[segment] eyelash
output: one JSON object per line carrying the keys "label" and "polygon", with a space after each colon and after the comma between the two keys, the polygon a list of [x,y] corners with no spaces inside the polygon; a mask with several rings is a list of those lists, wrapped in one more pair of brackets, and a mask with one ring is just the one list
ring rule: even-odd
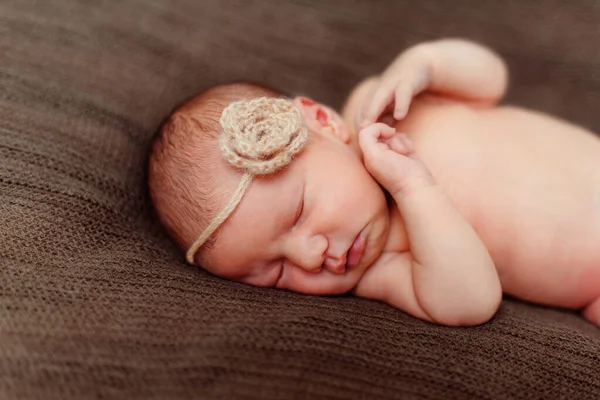
{"label": "eyelash", "polygon": [[299,210],[295,219],[294,226],[298,223],[302,215],[304,207],[304,200],[302,200],[300,205]]}
{"label": "eyelash", "polygon": [[300,219],[302,215],[304,208],[304,189],[303,187],[301,201],[297,212],[294,221],[294,226],[296,226]]}

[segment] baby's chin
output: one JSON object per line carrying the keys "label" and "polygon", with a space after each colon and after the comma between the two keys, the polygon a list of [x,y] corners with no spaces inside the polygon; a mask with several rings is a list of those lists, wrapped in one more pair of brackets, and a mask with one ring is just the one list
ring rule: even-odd
{"label": "baby's chin", "polygon": [[359,265],[344,274],[335,274],[327,270],[323,270],[318,273],[313,273],[301,270],[297,270],[291,273],[287,280],[282,280],[276,288],[284,289],[304,294],[315,295],[341,295],[350,292],[359,282],[367,268]]}

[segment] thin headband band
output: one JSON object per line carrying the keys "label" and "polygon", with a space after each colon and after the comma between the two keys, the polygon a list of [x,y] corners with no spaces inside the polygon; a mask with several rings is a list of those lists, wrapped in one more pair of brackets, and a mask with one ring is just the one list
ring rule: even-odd
{"label": "thin headband band", "polygon": [[224,109],[220,119],[221,131],[219,137],[219,149],[223,157],[233,166],[243,170],[244,174],[236,190],[229,201],[218,213],[187,251],[186,256],[188,263],[193,264],[195,255],[202,246],[235,210],[242,199],[254,176],[273,174],[289,164],[293,158],[304,149],[308,140],[308,130],[304,124],[300,110],[294,106],[292,100],[267,97],[261,97],[247,101],[239,101],[231,103]]}

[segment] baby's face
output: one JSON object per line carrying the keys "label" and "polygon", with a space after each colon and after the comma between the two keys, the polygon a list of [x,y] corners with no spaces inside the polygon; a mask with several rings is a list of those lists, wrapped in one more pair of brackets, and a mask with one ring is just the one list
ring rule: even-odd
{"label": "baby's face", "polygon": [[[281,288],[308,294],[340,294],[351,290],[360,279],[365,270],[378,258],[385,244],[389,229],[389,214],[384,192],[365,169],[356,140],[337,113],[328,108],[298,97],[294,102],[302,112],[305,122],[311,133],[309,144],[290,164],[285,170],[269,178],[255,178],[235,212],[223,225],[209,258],[204,258],[202,264],[208,271],[223,277],[257,286]],[[240,172],[228,169],[233,188],[241,177]]]}

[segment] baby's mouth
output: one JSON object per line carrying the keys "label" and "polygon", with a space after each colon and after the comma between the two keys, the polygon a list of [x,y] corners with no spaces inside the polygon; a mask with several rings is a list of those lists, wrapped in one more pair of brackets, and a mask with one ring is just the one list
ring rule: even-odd
{"label": "baby's mouth", "polygon": [[359,264],[361,258],[365,248],[366,244],[366,240],[363,233],[364,228],[357,236],[352,244],[349,249],[346,256],[346,268],[349,269],[354,267]]}
{"label": "baby's mouth", "polygon": [[331,257],[327,257],[324,263],[324,266],[330,271],[335,274],[343,274],[346,272],[347,254],[346,252],[341,258],[337,259]]}
{"label": "baby's mouth", "polygon": [[339,258],[327,257],[322,265],[335,274],[342,275],[349,271],[352,268],[359,264],[366,245],[366,237],[365,239],[364,228],[356,237],[346,252]]}

